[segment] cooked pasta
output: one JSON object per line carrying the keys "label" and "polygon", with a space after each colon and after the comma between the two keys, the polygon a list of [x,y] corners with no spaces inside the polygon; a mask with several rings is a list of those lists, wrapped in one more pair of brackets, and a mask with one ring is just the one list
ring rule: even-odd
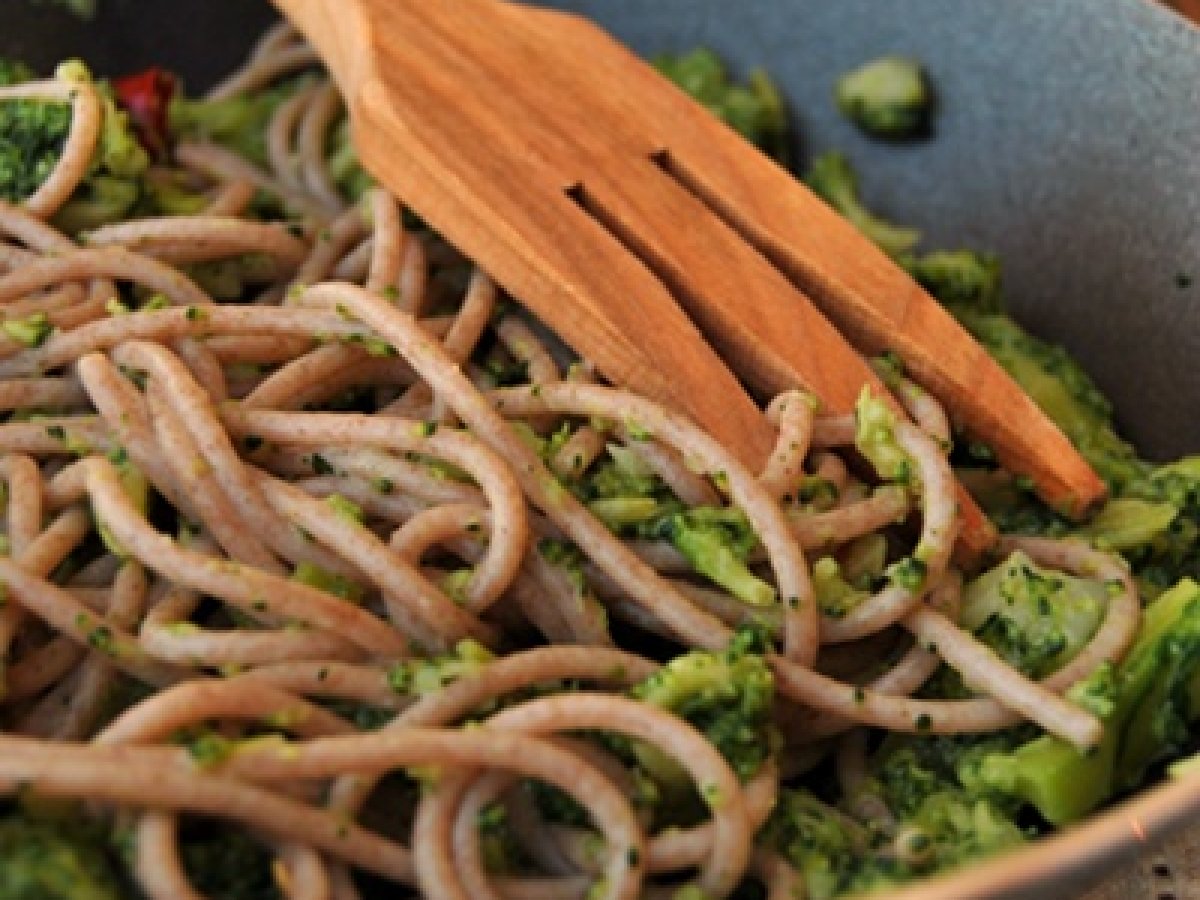
{"label": "cooked pasta", "polygon": [[[338,96],[295,33],[276,27],[210,99],[236,98],[306,73],[272,115],[258,162],[197,136],[179,141],[151,172],[198,197],[189,215],[152,211],[88,230],[58,230],[56,216],[85,176],[104,114],[97,87],[62,77],[3,89],[6,97],[70,99],[74,119],[58,165],[32,197],[1,206],[0,478],[5,482],[0,783],[6,795],[77,801],[86,815],[130,836],[125,878],[153,899],[202,897],[183,848],[188,830],[217,819],[260,846],[278,896],[350,900],[391,881],[429,898],[726,897],[748,879],[774,898],[803,896],[812,878],[776,848],[754,846],[785,785],[834,762],[846,801],[825,807],[863,853],[920,852],[882,799],[861,790],[878,733],[965,735],[1031,725],[1083,749],[1101,741],[1103,722],[1067,689],[1125,653],[1137,633],[1141,608],[1131,575],[1118,559],[1074,542],[1009,538],[998,550],[1102,586],[1106,613],[1072,656],[1051,672],[1023,673],[960,621],[963,576],[951,556],[958,525],[946,414],[914,384],[896,382],[915,423],[887,420],[884,461],[864,442],[864,421],[828,417],[802,390],[763,400],[779,439],[762,471],[752,471],[683,415],[603,382],[464,259],[378,187],[351,202],[326,154],[343,115]],[[729,701],[714,683],[677,706],[654,698],[680,661],[755,660],[768,705],[735,736],[755,752],[733,758],[705,726],[706,706]],[[959,693],[923,690],[934,677],[958,678]]]}

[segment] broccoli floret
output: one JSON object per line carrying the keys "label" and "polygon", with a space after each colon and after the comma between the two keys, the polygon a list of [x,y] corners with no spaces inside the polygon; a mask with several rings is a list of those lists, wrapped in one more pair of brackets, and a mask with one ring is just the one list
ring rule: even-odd
{"label": "broccoli floret", "polygon": [[899,260],[914,278],[939,301],[951,308],[963,308],[982,313],[998,313],[1003,311],[1000,262],[996,256],[967,249],[934,251],[917,257],[904,257]]}
{"label": "broccoli floret", "polygon": [[1111,499],[1078,533],[1086,537],[1100,550],[1126,552],[1149,546],[1167,533],[1180,511],[1179,507],[1169,502],[1157,502],[1129,497]]}
{"label": "broccoli floret", "polygon": [[[764,657],[769,645],[766,631],[749,625],[737,631],[725,650],[717,651],[694,650],[674,658],[628,691],[631,697],[667,711],[683,719],[705,735],[743,781],[753,778],[778,744],[771,716],[774,697],[774,679]],[[707,808],[720,799],[699,791],[682,765],[651,743],[617,734],[601,733],[592,736],[628,766],[634,781],[634,803],[652,813],[655,829],[693,826],[707,818]],[[579,828],[591,824],[586,812],[572,798],[549,786],[534,784],[531,789],[541,811],[550,820]]]}
{"label": "broccoli floret", "polygon": [[976,578],[965,587],[960,621],[1013,666],[1036,678],[1045,677],[1069,662],[1092,637],[1104,616],[1108,599],[1105,584],[1040,567],[1023,552],[1016,551],[1000,564]]}
{"label": "broccoli floret", "polygon": [[69,104],[33,99],[0,101],[0,197],[11,203],[19,203],[35,193],[57,165],[70,128],[71,112]]}
{"label": "broccoli floret", "polygon": [[1143,483],[1138,484],[1129,493],[1147,499],[1164,501],[1170,503],[1179,509],[1191,512],[1200,512],[1200,456],[1189,456],[1159,467],[1149,473]]}
{"label": "broccoli floret", "polygon": [[913,250],[920,238],[920,231],[892,224],[872,214],[860,200],[857,177],[845,156],[836,152],[830,152],[814,159],[804,180],[811,189],[886,253],[892,256],[900,256]]}
{"label": "broccoli floret", "polygon": [[365,513],[362,508],[351,500],[339,494],[334,493],[327,496],[324,502],[334,513],[339,519],[354,525],[363,525]]}
{"label": "broccoli floret", "polygon": [[862,824],[804,791],[784,790],[757,841],[783,854],[803,874],[810,898],[828,898],[850,892],[880,890],[1024,843],[1026,836],[1013,820],[1013,809],[998,799],[963,786],[958,770],[971,768],[982,747],[1011,745],[1009,734],[983,738],[889,737],[871,759],[868,778],[860,793],[873,795],[889,810],[894,821]]}
{"label": "broccoli floret", "polygon": [[688,721],[707,736],[743,780],[753,777],[771,752],[774,744],[771,716],[774,693],[774,678],[764,659],[765,636],[757,630],[746,628],[738,631],[727,648],[721,652],[692,651],[673,659],[630,691],[634,697],[671,712]]}
{"label": "broccoli floret", "polygon": [[[86,176],[67,203],[55,214],[55,225],[72,233],[123,218],[133,207],[140,196],[140,180],[150,161],[130,128],[126,114],[118,109],[107,84],[97,83],[103,108],[100,136]],[[14,99],[0,102],[0,196],[10,202],[21,202],[36,192],[58,163],[71,126],[70,104],[36,99]],[[89,70],[79,62],[71,61],[59,65],[58,78],[81,83],[93,83]],[[22,77],[25,73],[9,66],[2,77]]]}
{"label": "broccoli floret", "polygon": [[302,560],[295,567],[291,576],[293,580],[307,585],[353,603],[361,602],[365,592],[361,585],[341,575],[329,571],[315,564]]}
{"label": "broccoli floret", "polygon": [[763,70],[755,69],[744,86],[731,83],[726,67],[719,57],[709,49],[700,48],[684,54],[659,56],[652,62],[659,71],[747,139],[781,161],[787,158],[787,118],[785,108],[778,90]]}
{"label": "broccoli floret", "polygon": [[8,319],[0,323],[0,328],[6,336],[26,347],[33,348],[41,346],[52,333],[55,328],[45,313],[34,313],[24,318],[16,319]]}
{"label": "broccoli floret", "polygon": [[1009,752],[990,755],[982,760],[978,772],[982,784],[1032,805],[1047,821],[1059,825],[1074,821],[1118,793],[1140,784],[1150,766],[1183,751],[1189,744],[1188,724],[1200,715],[1200,586],[1186,579],[1148,605],[1136,643],[1112,673],[1102,670],[1072,695],[1087,701],[1087,693],[1098,694],[1109,712],[1102,716],[1106,731],[1099,747],[1085,755],[1058,738],[1045,734]]}
{"label": "broccoli floret", "polygon": [[[670,493],[663,481],[655,474],[637,454],[621,444],[608,444],[608,457],[594,466],[575,487],[592,512],[615,532],[644,529],[673,510],[676,505],[670,503]],[[558,447],[552,447],[550,452],[557,452]]]}
{"label": "broccoli floret", "polygon": [[1034,338],[1006,316],[952,306],[952,311],[966,328],[1063,431],[1081,453],[1117,494],[1126,485],[1142,478],[1150,468],[1138,459],[1133,447],[1118,437],[1112,426],[1112,407],[1089,377],[1064,349]]}
{"label": "broccoli floret", "polygon": [[269,88],[218,100],[191,99],[179,94],[171,100],[168,111],[169,128],[175,137],[199,138],[213,141],[259,165],[267,165],[267,153],[265,139],[268,124],[279,106],[310,82],[309,78],[302,76],[287,80]]}
{"label": "broccoli floret", "polygon": [[0,88],[29,81],[35,77],[32,68],[20,61],[0,57]]}
{"label": "broccoli floret", "polygon": [[908,455],[899,444],[895,437],[896,416],[890,407],[872,393],[869,387],[864,387],[855,405],[855,447],[871,464],[880,477],[906,485],[913,477],[913,464]]}
{"label": "broccoli floret", "polygon": [[918,60],[896,56],[885,56],[867,63],[841,77],[836,86],[835,97],[837,105],[844,116],[868,134],[889,139],[910,138],[928,131],[933,107],[933,94],[927,75]]}
{"label": "broccoli floret", "polygon": [[388,673],[389,685],[398,693],[422,695],[432,693],[462,677],[477,674],[495,658],[493,653],[485,647],[471,639],[463,639],[457,643],[452,653],[426,658],[415,658],[396,664]]}
{"label": "broccoli floret", "polygon": [[746,565],[746,559],[759,542],[744,514],[733,508],[695,507],[669,516],[666,525],[666,536],[696,572],[712,580],[746,604],[760,607],[773,605],[776,601],[776,590],[767,582],[753,574]]}
{"label": "broccoli floret", "polygon": [[665,485],[636,453],[619,444],[609,444],[607,448],[608,458],[591,468],[584,482],[585,495],[590,499],[656,498],[663,494]]}
{"label": "broccoli floret", "polygon": [[1154,596],[1185,577],[1200,577],[1200,457],[1188,457],[1151,470],[1145,476],[1126,483],[1121,493],[1125,495],[1107,504],[1114,510],[1103,509],[1087,530],[1094,540],[1117,547],[1131,563],[1144,596]]}
{"label": "broccoli floret", "polygon": [[118,900],[127,894],[100,842],[80,828],[64,823],[45,821],[22,815],[8,815],[0,820],[0,896],[33,900]]}
{"label": "broccoli floret", "polygon": [[866,850],[867,834],[844,815],[826,805],[809,792],[802,789],[786,789],[781,792],[770,816],[757,837],[758,843],[779,852],[803,875],[809,899],[824,900],[845,892],[850,886]]}
{"label": "broccoli floret", "polygon": [[863,601],[870,594],[857,588],[845,579],[840,564],[832,557],[821,557],[812,565],[812,583],[819,607],[824,615],[835,618],[844,616]]}
{"label": "broccoli floret", "polygon": [[[313,82],[310,76],[300,75],[265,89],[216,100],[193,99],[177,94],[170,100],[167,117],[169,130],[175,138],[198,138],[214,141],[257,165],[264,166],[268,164],[265,137],[268,124],[281,104]],[[353,146],[348,118],[343,116],[331,130],[325,151],[333,181],[343,195],[351,201],[357,201],[373,182],[360,164]]]}
{"label": "broccoli floret", "polygon": [[943,790],[926,797],[914,813],[901,827],[909,832],[905,836],[911,843],[917,835],[925,840],[925,859],[914,859],[910,865],[917,873],[948,870],[971,860],[1024,844],[1026,836],[1005,812],[988,798],[972,796],[964,791]]}
{"label": "broccoli floret", "polygon": [[[870,776],[861,793],[877,795],[896,820],[885,829],[891,840],[875,847],[875,854],[865,859],[852,886],[860,890],[907,881],[918,875],[928,875],[1023,843],[1027,836],[1014,821],[1017,805],[981,789],[975,773],[981,758],[990,751],[1007,750],[1028,736],[1029,726],[985,736],[889,736],[870,760]],[[884,823],[873,823],[877,829]]]}

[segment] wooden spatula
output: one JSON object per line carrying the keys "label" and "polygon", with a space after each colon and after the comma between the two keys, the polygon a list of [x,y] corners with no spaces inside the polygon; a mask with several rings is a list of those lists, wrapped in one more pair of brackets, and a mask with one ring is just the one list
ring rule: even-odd
{"label": "wooden spatula", "polygon": [[[1082,515],[1102,498],[1105,486],[1062,434],[969,336],[896,265],[797,181],[598,28],[579,17],[492,0],[274,0],[315,46],[347,99],[356,146],[365,167],[611,379],[687,412],[757,469],[770,452],[773,431],[743,386],[765,396],[796,385],[808,388],[832,411],[850,411],[863,385],[885,390],[840,329],[866,353],[892,349],[972,435],[991,444],[1004,465],[1031,478],[1042,498],[1070,515]],[[965,524],[959,547],[974,553],[990,544],[995,532],[965,492],[959,491]]]}

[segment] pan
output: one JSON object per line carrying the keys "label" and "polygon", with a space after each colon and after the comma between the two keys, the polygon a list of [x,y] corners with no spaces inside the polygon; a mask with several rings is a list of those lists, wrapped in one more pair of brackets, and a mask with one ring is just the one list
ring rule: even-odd
{"label": "pan", "polygon": [[[760,0],[742,5],[713,0],[565,0],[555,5],[591,16],[644,54],[708,45],[743,73],[760,64],[775,78],[791,108],[798,160],[835,147],[845,152],[858,170],[869,205],[892,219],[921,227],[929,247],[967,246],[995,251],[1003,261],[1006,297],[1015,316],[1036,333],[1067,345],[1114,402],[1119,426],[1151,458],[1167,459],[1200,447],[1200,227],[1200,31],[1175,14],[1143,0],[1012,0],[989,4],[941,0]],[[96,18],[88,23],[50,5],[8,0],[0,51],[45,66],[70,55],[83,56],[102,74],[118,74],[165,62],[198,89],[235,65],[274,14],[257,0],[100,0]],[[1119,871],[1148,856],[1148,848],[1200,814],[1200,789],[1180,781],[1155,787],[1065,833],[1012,855],[902,892],[905,898],[1074,897],[1108,873],[1113,896],[1134,896],[1133,880]],[[873,143],[840,119],[830,97],[837,75],[868,59],[893,51],[925,61],[938,94],[936,126],[930,138],[900,145]]]}

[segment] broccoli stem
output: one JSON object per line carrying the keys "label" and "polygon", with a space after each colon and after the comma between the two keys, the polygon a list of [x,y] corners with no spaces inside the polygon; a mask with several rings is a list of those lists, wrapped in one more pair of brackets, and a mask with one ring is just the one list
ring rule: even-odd
{"label": "broccoli stem", "polygon": [[1059,826],[1076,820],[1119,792],[1140,783],[1150,765],[1183,748],[1187,739],[1187,724],[1200,709],[1193,700],[1200,697],[1200,586],[1186,578],[1147,607],[1139,637],[1116,672],[1116,695],[1111,713],[1104,717],[1105,735],[1098,749],[1083,755],[1055,736],[1042,736],[1007,754],[991,754],[980,762],[979,777],[983,785],[1029,802],[1050,822]]}

